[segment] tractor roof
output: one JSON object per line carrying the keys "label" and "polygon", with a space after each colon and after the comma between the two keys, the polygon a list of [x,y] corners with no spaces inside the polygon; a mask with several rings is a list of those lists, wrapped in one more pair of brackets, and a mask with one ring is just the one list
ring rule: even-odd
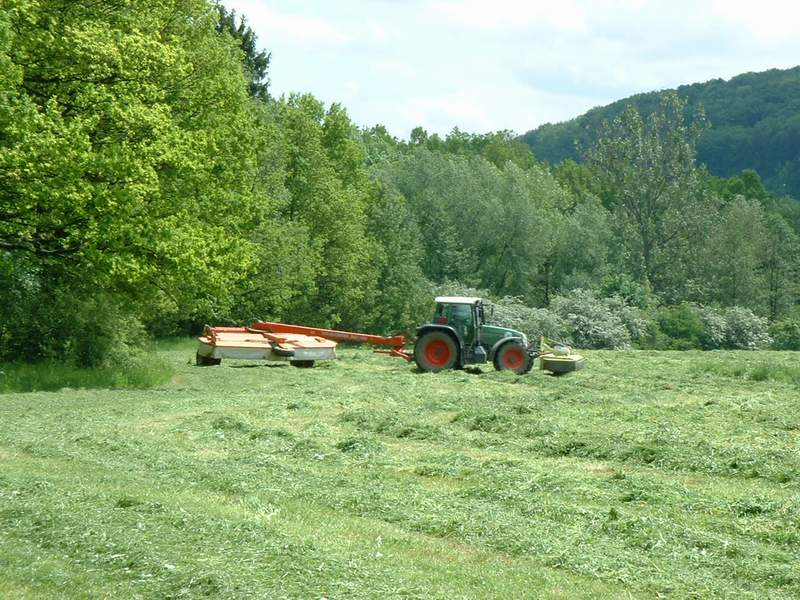
{"label": "tractor roof", "polygon": [[445,304],[468,304],[472,305],[482,302],[481,298],[475,297],[444,296],[434,298],[436,303]]}

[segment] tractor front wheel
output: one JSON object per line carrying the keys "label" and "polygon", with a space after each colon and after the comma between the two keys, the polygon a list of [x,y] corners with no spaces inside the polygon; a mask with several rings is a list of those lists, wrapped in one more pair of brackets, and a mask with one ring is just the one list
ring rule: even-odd
{"label": "tractor front wheel", "polygon": [[452,337],[446,333],[439,331],[432,331],[422,335],[415,344],[414,355],[415,362],[422,371],[431,372],[436,372],[454,368],[457,360],[457,349],[456,344]]}
{"label": "tractor front wheel", "polygon": [[533,360],[524,347],[518,342],[507,342],[500,347],[496,353],[494,359],[494,365],[496,370],[500,371],[505,370],[509,370],[519,374],[524,374],[530,371],[533,363]]}

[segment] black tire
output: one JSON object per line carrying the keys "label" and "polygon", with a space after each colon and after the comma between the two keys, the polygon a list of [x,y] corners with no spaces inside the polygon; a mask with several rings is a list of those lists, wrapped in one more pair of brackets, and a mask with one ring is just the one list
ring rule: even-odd
{"label": "black tire", "polygon": [[528,373],[531,369],[533,364],[533,360],[521,343],[514,341],[509,341],[501,346],[494,355],[494,363],[495,369],[499,371],[508,370],[518,374],[523,374]]}
{"label": "black tire", "polygon": [[221,358],[215,358],[208,356],[201,355],[198,351],[196,354],[196,365],[201,366],[213,366],[221,364]]}
{"label": "black tire", "polygon": [[316,362],[313,360],[297,360],[295,361],[290,361],[290,363],[293,367],[300,368],[312,368]]}
{"label": "black tire", "polygon": [[414,350],[414,358],[417,365],[422,371],[435,372],[453,368],[457,365],[458,351],[456,343],[452,336],[441,331],[431,331],[424,334],[417,340]]}

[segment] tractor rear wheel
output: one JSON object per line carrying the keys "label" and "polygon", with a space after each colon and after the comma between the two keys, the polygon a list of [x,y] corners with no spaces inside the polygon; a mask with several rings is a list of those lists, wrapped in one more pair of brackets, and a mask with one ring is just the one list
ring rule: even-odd
{"label": "tractor rear wheel", "polygon": [[494,365],[496,370],[500,371],[505,370],[509,370],[519,374],[524,374],[530,371],[533,363],[533,360],[524,347],[518,342],[512,341],[504,344],[497,350],[494,359]]}
{"label": "tractor rear wheel", "polygon": [[432,331],[422,335],[417,341],[414,350],[414,358],[417,365],[422,371],[431,372],[437,372],[442,370],[454,368],[456,364],[458,354],[456,344],[453,338],[446,333],[439,331]]}

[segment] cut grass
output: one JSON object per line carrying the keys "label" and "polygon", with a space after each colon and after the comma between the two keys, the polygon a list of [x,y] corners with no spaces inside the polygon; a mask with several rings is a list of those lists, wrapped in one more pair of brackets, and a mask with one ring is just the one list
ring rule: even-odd
{"label": "cut grass", "polygon": [[799,397],[791,380],[730,375],[731,365],[770,365],[770,369],[794,369],[795,353],[589,352],[587,370],[557,379],[537,370],[522,377],[489,369],[421,375],[409,364],[360,349],[342,349],[341,360],[308,370],[225,361],[220,367],[199,368],[188,364],[195,347],[189,341],[160,349],[176,375],[149,390],[64,390],[54,393],[6,394],[0,401],[0,597],[282,598],[689,598],[796,598],[800,594]]}

